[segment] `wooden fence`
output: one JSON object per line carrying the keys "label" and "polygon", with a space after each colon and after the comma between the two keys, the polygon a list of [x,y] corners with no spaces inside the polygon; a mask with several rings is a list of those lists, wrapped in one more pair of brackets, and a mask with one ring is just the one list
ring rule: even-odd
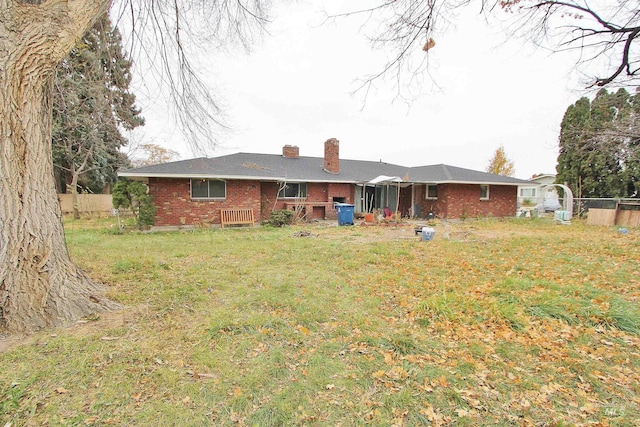
{"label": "wooden fence", "polygon": [[[112,202],[112,194],[78,194],[78,208],[81,213],[110,213],[113,207]],[[73,211],[72,196],[71,194],[57,194],[60,201],[61,207],[63,213],[69,213]]]}
{"label": "wooden fence", "polygon": [[590,208],[587,214],[587,223],[591,225],[611,226],[640,227],[640,204],[632,203],[618,203],[615,209],[600,209]]}

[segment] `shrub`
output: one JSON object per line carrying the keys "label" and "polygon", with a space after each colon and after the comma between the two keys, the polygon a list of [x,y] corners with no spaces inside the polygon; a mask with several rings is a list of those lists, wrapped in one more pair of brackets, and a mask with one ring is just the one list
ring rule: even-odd
{"label": "shrub", "polygon": [[281,227],[285,225],[289,225],[293,223],[294,217],[294,212],[290,210],[282,209],[284,210],[277,210],[271,211],[270,218],[266,222],[266,224],[276,227]]}
{"label": "shrub", "polygon": [[147,228],[155,223],[155,217],[156,209],[152,201],[152,197],[147,192],[147,187],[139,181],[133,181],[124,179],[118,181],[114,186],[112,190],[112,198],[113,206],[118,209],[123,208],[127,208],[131,210],[136,220],[136,224],[139,229],[143,229]]}
{"label": "shrub", "polygon": [[156,208],[153,204],[151,195],[145,194],[138,198],[138,206],[137,225],[139,229],[147,228],[155,224],[155,220]]}

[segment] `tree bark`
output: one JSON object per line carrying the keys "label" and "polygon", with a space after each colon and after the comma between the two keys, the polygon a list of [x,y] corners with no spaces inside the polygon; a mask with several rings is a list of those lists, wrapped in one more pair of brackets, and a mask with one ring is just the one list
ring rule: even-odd
{"label": "tree bark", "polygon": [[11,332],[29,332],[48,327],[64,326],[84,316],[118,306],[103,297],[104,288],[94,282],[71,262],[65,242],[61,211],[55,190],[51,150],[52,102],[51,86],[55,67],[65,56],[79,38],[109,6],[110,0],[55,0],[35,1],[0,0],[0,294],[0,330]]}
{"label": "tree bark", "polygon": [[84,153],[84,157],[83,161],[81,165],[77,167],[74,163],[73,156],[71,156],[71,169],[72,178],[71,182],[72,204],[72,208],[73,218],[77,220],[80,219],[78,197],[78,185],[79,177],[85,170],[88,161],[91,155],[91,148]]}
{"label": "tree bark", "polygon": [[78,178],[76,174],[74,174],[72,180],[71,185],[72,215],[75,220],[79,220],[80,218],[78,199]]}

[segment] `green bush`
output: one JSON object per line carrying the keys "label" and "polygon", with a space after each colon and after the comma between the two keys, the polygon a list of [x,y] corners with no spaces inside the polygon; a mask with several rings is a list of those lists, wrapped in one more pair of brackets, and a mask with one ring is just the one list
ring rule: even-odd
{"label": "green bush", "polygon": [[138,228],[142,230],[147,228],[155,223],[155,218],[156,208],[153,204],[152,197],[147,192],[147,187],[139,181],[134,181],[122,179],[115,184],[112,190],[112,201],[114,208],[120,209],[121,208],[130,209],[136,219],[136,224]]}
{"label": "green bush", "polygon": [[156,208],[153,204],[151,195],[145,194],[138,198],[139,205],[138,207],[137,224],[139,229],[147,228],[155,224],[155,220]]}
{"label": "green bush", "polygon": [[289,225],[293,223],[294,216],[294,212],[290,210],[282,209],[284,210],[277,210],[271,211],[270,218],[266,222],[266,224],[276,227],[281,227],[285,225]]}

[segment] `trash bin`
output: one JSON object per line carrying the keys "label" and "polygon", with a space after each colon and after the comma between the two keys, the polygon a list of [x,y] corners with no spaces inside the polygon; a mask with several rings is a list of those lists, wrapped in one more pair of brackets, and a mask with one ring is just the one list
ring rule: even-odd
{"label": "trash bin", "polygon": [[338,203],[337,202],[336,207],[338,215],[338,225],[354,225],[354,204]]}
{"label": "trash bin", "polygon": [[428,241],[432,240],[435,234],[435,229],[430,227],[422,227],[422,241]]}

